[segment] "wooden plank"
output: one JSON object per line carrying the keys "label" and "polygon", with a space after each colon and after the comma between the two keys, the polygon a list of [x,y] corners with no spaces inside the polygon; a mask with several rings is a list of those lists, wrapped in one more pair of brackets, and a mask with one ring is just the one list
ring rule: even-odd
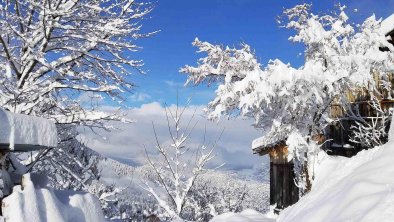
{"label": "wooden plank", "polygon": [[270,167],[271,165],[270,174],[271,178],[270,179],[270,205],[276,204],[276,209],[283,209],[297,202],[299,195],[299,189],[295,184],[294,163],[275,163],[271,162]]}

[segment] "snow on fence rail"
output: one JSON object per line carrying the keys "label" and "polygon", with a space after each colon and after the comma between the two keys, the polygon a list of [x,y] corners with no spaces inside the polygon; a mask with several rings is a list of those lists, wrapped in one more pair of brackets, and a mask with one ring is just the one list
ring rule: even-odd
{"label": "snow on fence rail", "polygon": [[0,150],[25,151],[35,150],[52,147],[57,147],[57,132],[55,124],[52,121],[42,118],[20,114],[16,114],[5,110],[0,108]]}

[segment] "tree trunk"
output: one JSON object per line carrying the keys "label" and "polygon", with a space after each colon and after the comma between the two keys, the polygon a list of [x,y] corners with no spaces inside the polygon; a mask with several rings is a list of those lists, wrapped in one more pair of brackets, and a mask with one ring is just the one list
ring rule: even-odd
{"label": "tree trunk", "polygon": [[305,162],[304,166],[303,167],[303,174],[305,175],[306,187],[306,188],[303,195],[307,194],[311,189],[312,188],[312,184],[310,179],[309,177],[308,162]]}

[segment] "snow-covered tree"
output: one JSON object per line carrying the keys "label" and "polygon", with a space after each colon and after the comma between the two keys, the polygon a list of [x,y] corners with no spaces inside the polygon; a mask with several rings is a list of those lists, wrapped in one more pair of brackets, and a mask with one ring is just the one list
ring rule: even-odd
{"label": "snow-covered tree", "polygon": [[217,143],[217,140],[207,145],[204,140],[203,144],[197,146],[188,143],[189,138],[193,130],[197,123],[194,119],[194,113],[188,121],[183,122],[183,115],[187,107],[181,107],[177,105],[175,109],[165,108],[166,112],[167,124],[170,141],[169,143],[160,143],[153,123],[153,128],[155,136],[155,148],[159,155],[156,160],[146,152],[147,160],[154,173],[151,180],[146,180],[144,189],[150,193],[157,201],[160,207],[164,209],[170,218],[181,218],[181,214],[190,196],[190,192],[201,175],[206,172],[206,165],[214,156],[213,151]]}
{"label": "snow-covered tree", "polygon": [[119,197],[124,188],[119,188],[112,184],[113,185],[106,185],[97,181],[94,181],[89,187],[89,192],[95,195],[99,198],[102,208],[104,214],[106,218],[112,219],[116,217],[121,217],[122,212],[121,211],[121,202]]}
{"label": "snow-covered tree", "polygon": [[2,31],[0,37],[0,70],[5,74],[0,76],[0,105],[13,112],[40,116],[55,120],[58,123],[67,123],[90,124],[98,120],[119,118],[93,109],[81,106],[77,98],[81,92],[97,92],[116,101],[120,101],[120,93],[131,89],[133,85],[130,81],[129,76],[133,70],[140,71],[143,62],[131,58],[132,53],[138,49],[134,42],[140,38],[149,37],[152,33],[144,34],[140,32],[141,28],[140,22],[153,8],[148,4],[138,3],[133,0],[122,1],[104,0],[93,1],[87,0],[56,0],[50,1],[17,0],[13,1],[0,1],[0,27]]}
{"label": "snow-covered tree", "polygon": [[[131,80],[131,73],[141,73],[143,64],[141,60],[134,58],[133,53],[140,48],[135,44],[137,40],[149,37],[154,34],[141,32],[142,22],[154,7],[150,4],[131,0],[18,0],[7,1],[1,0],[0,8],[0,106],[13,112],[43,117],[54,121],[58,124],[59,146],[55,149],[49,149],[34,153],[24,160],[25,155],[12,158],[12,170],[19,170],[37,171],[48,176],[52,186],[59,188],[89,190],[90,183],[99,177],[95,160],[76,139],[76,127],[80,126],[110,128],[106,120],[127,121],[119,111],[107,113],[100,109],[98,99],[122,103],[122,94],[130,92],[134,86]],[[90,103],[83,103],[83,98],[86,94],[91,97]],[[27,167],[16,167],[18,161],[24,163]]]}
{"label": "snow-covered tree", "polygon": [[[312,14],[310,4],[303,4],[285,10],[280,23],[284,27],[295,31],[295,35],[290,37],[290,41],[302,43],[305,47],[305,62],[303,66],[296,68],[277,59],[269,61],[267,67],[260,64],[255,54],[248,45],[242,44],[240,48],[233,48],[216,45],[196,39],[192,44],[199,48],[199,52],[205,52],[207,56],[199,59],[197,67],[188,66],[182,67],[181,72],[188,74],[187,84],[209,84],[218,83],[215,99],[208,104],[208,111],[211,118],[219,118],[224,115],[240,115],[250,117],[255,120],[255,127],[262,130],[265,142],[269,144],[286,141],[289,146],[289,158],[303,165],[308,163],[308,159],[317,149],[311,137],[322,133],[326,125],[334,119],[329,119],[329,108],[333,102],[347,103],[346,92],[351,92],[356,89],[365,88],[369,92],[374,92],[378,86],[373,77],[373,73],[378,73],[382,79],[386,79],[389,72],[393,70],[393,56],[390,52],[378,50],[383,46],[393,52],[393,46],[389,44],[380,29],[381,21],[372,16],[368,18],[359,26],[348,23],[348,17],[345,12],[346,7],[341,6],[331,14],[319,15]],[[388,81],[385,87],[391,87]],[[306,170],[300,170],[299,175]],[[298,169],[306,169],[302,166]]]}

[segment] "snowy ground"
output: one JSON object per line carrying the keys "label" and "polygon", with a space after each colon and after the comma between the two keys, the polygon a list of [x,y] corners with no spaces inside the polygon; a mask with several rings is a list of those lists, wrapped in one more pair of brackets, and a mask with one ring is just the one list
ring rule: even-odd
{"label": "snowy ground", "polygon": [[[249,209],[239,213],[227,213],[217,216],[210,221],[215,222],[271,222],[276,221],[280,222],[297,221],[307,222],[356,221],[393,221],[394,215],[394,159],[394,140],[380,147],[363,151],[351,158],[328,156],[322,153],[317,160],[315,171],[316,176],[311,192],[302,198],[299,202],[283,211],[276,219],[270,215],[265,215]],[[23,191],[20,186],[14,188],[14,193],[5,199],[3,208],[11,209],[3,216],[11,221],[71,221],[100,221],[102,216],[98,202],[92,195],[62,191],[58,192],[44,187],[46,185],[38,183],[34,185],[26,176]],[[103,160],[101,164],[108,170],[103,172],[103,178],[113,182],[116,174],[118,178],[117,183],[124,186],[134,180],[140,172],[135,168],[109,160]]]}
{"label": "snowy ground", "polygon": [[363,151],[354,157],[350,158],[325,156],[318,168],[316,170],[316,178],[312,189],[310,193],[304,197],[296,204],[282,212],[277,221],[304,221],[302,222],[315,221],[327,222],[336,221],[381,221],[394,221],[394,140],[382,146]]}
{"label": "snowy ground", "polygon": [[[281,212],[276,220],[279,222],[330,222],[334,221],[338,222],[347,221],[368,222],[372,221],[387,222],[394,221],[394,140],[382,146],[360,152],[358,155],[351,158],[326,156],[324,153],[320,157],[320,163],[315,170],[316,176],[311,192],[305,196],[297,203]],[[212,222],[232,221],[236,222],[241,221],[275,221],[275,219],[270,219],[263,215],[253,212],[246,211],[239,214],[227,213],[214,218]]]}

